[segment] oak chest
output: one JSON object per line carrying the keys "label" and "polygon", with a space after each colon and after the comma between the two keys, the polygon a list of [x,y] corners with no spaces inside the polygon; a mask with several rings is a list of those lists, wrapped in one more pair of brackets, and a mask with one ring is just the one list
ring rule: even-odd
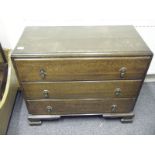
{"label": "oak chest", "polygon": [[43,119],[54,119],[62,117],[60,116],[89,115],[102,115],[105,117],[119,117],[123,122],[128,121],[132,121],[134,107],[142,85],[147,71],[152,58],[152,53],[136,31],[133,26],[61,26],[57,27],[26,27],[15,49],[12,54],[12,59],[24,96],[29,114],[28,118],[31,124],[40,124]]}

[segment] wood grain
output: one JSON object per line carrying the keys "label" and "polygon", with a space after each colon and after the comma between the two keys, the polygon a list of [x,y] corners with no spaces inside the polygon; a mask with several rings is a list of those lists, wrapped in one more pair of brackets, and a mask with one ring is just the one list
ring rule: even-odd
{"label": "wood grain", "polygon": [[[20,80],[24,82],[29,81],[73,81],[80,80],[78,81],[85,80],[83,81],[90,80],[104,80],[117,79],[121,79],[120,74],[120,69],[123,67],[127,68],[126,69],[126,74],[124,78],[123,79],[141,79],[143,78],[146,71],[151,58],[149,57],[111,57],[107,58],[65,58],[43,59],[16,59],[15,62],[19,77]],[[40,75],[40,71],[42,68],[45,72],[46,76],[43,80]]]}
{"label": "wood grain", "polygon": [[[47,97],[52,99],[71,98],[116,98],[114,97],[123,98],[134,98],[136,97],[139,90],[139,88],[141,84],[141,80],[134,80],[136,81],[128,80],[124,80],[120,81],[118,80],[116,81],[82,81],[74,82],[76,81],[68,82],[53,82],[47,83],[49,82],[39,83],[30,82],[24,83],[22,84],[24,89],[24,93],[27,99],[41,99],[45,98],[43,94],[44,89],[45,90],[48,90],[49,94],[48,92],[49,97]],[[121,90],[121,94],[120,96],[116,96],[115,94],[115,90],[116,88],[120,88]]]}
{"label": "wood grain", "polygon": [[131,26],[70,26],[42,27],[38,27],[34,26],[25,28],[23,33],[19,41],[12,54],[13,57],[48,57],[52,57],[50,58],[57,57],[77,57],[79,56],[83,57],[97,56],[139,56],[144,55],[142,56],[152,55],[151,51],[142,39],[140,35],[139,35],[134,27],[130,25]]}
{"label": "wood grain", "polygon": [[[133,110],[135,103],[135,99],[130,99],[127,98],[123,99],[78,99],[67,99],[59,100],[61,99],[55,100],[28,100],[27,102],[27,106],[30,114],[38,115],[36,114],[43,115],[59,115],[78,114],[85,114],[112,113],[112,105],[116,105],[116,111],[113,113],[125,113],[130,112]],[[48,106],[52,107],[52,109],[49,113],[47,109]]]}
{"label": "wood grain", "polygon": [[[26,101],[29,113],[33,115],[56,115],[89,114],[101,114],[105,113],[110,114],[107,116],[115,116],[112,112],[112,106],[117,107],[115,113],[122,117],[131,112],[133,109],[138,96],[153,55],[151,51],[134,28],[133,26],[74,26],[76,27],[69,26],[61,27],[26,27],[16,47],[11,55],[18,79]],[[51,112],[47,111],[48,106],[52,107]],[[121,74],[120,69],[122,69],[126,71]]]}

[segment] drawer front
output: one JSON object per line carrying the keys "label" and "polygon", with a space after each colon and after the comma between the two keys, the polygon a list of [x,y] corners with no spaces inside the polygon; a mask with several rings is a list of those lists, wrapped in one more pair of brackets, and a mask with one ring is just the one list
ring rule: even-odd
{"label": "drawer front", "polygon": [[64,58],[42,59],[15,59],[15,63],[18,73],[19,79],[24,82],[29,81],[72,81],[76,80],[80,81],[95,80],[121,79],[142,79],[144,76],[150,61],[150,57],[111,57],[113,58],[108,57],[106,58]]}
{"label": "drawer front", "polygon": [[27,106],[30,114],[43,115],[59,115],[78,114],[85,114],[110,113],[125,113],[130,112],[133,110],[135,103],[135,99],[103,99],[105,100],[99,99],[94,100],[86,99],[85,100],[79,99],[67,99],[65,100],[41,100],[28,100],[27,102]]}
{"label": "drawer front", "polygon": [[22,86],[23,84],[24,93],[27,99],[42,99],[46,98],[53,99],[74,98],[116,98],[114,97],[123,98],[135,98],[137,95],[139,91],[141,84],[142,80],[133,80],[135,81],[129,80],[119,80],[115,81],[87,81],[59,82],[52,82],[48,83],[48,82],[37,83],[31,82],[23,83]]}

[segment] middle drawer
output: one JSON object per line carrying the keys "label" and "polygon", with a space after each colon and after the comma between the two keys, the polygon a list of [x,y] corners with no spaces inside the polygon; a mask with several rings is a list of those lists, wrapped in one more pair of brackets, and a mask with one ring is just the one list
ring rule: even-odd
{"label": "middle drawer", "polygon": [[141,84],[142,80],[121,80],[123,81],[117,80],[114,80],[110,81],[82,81],[62,82],[39,82],[41,83],[35,82],[28,82],[22,83],[26,99],[32,99],[30,100],[37,99],[46,99],[44,98],[55,99],[74,98],[78,99],[78,98],[82,99],[83,98],[114,98],[118,97],[123,98],[133,98],[137,97]]}

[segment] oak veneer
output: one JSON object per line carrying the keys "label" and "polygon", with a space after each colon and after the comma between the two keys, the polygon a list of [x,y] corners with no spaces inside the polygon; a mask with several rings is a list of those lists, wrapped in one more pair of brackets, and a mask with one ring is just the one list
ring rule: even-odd
{"label": "oak veneer", "polygon": [[133,114],[133,110],[153,55],[148,47],[134,28],[133,26],[60,26],[56,27],[26,27],[19,41],[12,54],[12,59],[20,85],[24,95],[29,114],[30,114],[28,118],[31,124],[40,124],[42,120],[58,118],[62,116],[83,115],[102,115],[105,117],[120,117],[123,122],[127,121],[132,121]]}
{"label": "oak veneer", "polygon": [[[16,58],[15,63],[18,69],[19,78],[24,82],[29,81],[61,81],[90,80],[106,80],[121,79],[120,75],[120,71],[123,66],[127,67],[126,68],[126,75],[123,79],[138,79],[142,79],[145,73],[150,62],[150,57],[119,57],[95,58],[91,57],[93,58],[61,58],[39,59],[17,59]],[[43,79],[39,76],[41,68],[42,70],[43,68],[46,73],[45,78]]]}
{"label": "oak veneer", "polygon": [[[140,80],[124,80],[120,81],[116,80],[117,81],[81,81],[61,82],[48,82],[36,83],[32,82],[22,83],[23,87],[23,89],[28,100],[29,99],[42,99],[46,98],[59,99],[71,98],[75,99],[84,98],[130,98],[136,98],[138,94],[142,81]],[[118,87],[120,90],[120,94],[116,95]],[[44,93],[44,90],[48,90],[48,94]]]}
{"label": "oak veneer", "polygon": [[[115,112],[120,113],[128,113],[132,111],[134,107],[135,103],[135,99],[128,98],[125,98],[121,99],[60,99],[42,100],[27,100],[28,108],[30,113],[34,115],[47,115],[51,114],[56,115],[66,115],[70,114],[74,115],[79,114],[95,114],[110,113],[112,112],[113,105],[117,105],[116,110]],[[49,107],[47,106],[51,106],[52,107],[51,111],[47,109]]]}

